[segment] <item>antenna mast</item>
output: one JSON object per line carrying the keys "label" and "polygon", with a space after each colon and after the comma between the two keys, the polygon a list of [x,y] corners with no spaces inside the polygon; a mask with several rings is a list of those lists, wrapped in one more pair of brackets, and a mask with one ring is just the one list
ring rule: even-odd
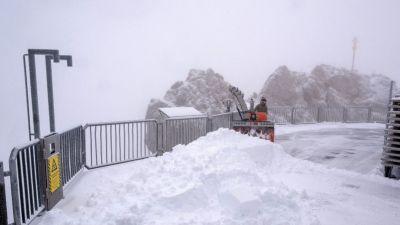
{"label": "antenna mast", "polygon": [[353,41],[353,45],[352,47],[353,51],[353,55],[352,62],[351,72],[354,72],[354,68],[355,56],[356,51],[358,42],[358,39],[355,37],[354,36],[352,43]]}

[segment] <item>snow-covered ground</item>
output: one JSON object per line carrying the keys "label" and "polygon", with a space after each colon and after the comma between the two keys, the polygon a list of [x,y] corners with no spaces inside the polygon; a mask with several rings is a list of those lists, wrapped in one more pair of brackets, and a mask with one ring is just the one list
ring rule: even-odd
{"label": "snow-covered ground", "polygon": [[276,131],[277,143],[281,144],[286,152],[297,158],[303,159],[337,168],[358,172],[365,174],[382,174],[380,160],[382,153],[382,148],[384,140],[383,135],[384,124],[374,123],[321,123],[319,124],[295,125],[287,125],[277,126]]}
{"label": "snow-covered ground", "polygon": [[[366,146],[379,145],[377,133],[375,139],[360,140],[365,133],[382,132],[384,125],[368,124],[319,124],[315,125],[279,126],[276,131],[282,145],[243,135],[222,128],[185,146],[176,146],[173,152],[160,157],[88,171],[81,174],[65,192],[65,199],[36,222],[42,224],[116,224],[120,225],[135,224],[297,224],[397,224],[400,216],[400,182],[369,173],[379,163],[379,159],[374,160],[364,154]],[[358,156],[374,164],[369,167],[356,165],[352,169],[350,163],[338,163],[352,157],[355,163]],[[331,153],[337,157],[324,160],[315,160],[321,155]],[[312,161],[295,158],[286,153],[283,146],[289,147],[289,153]],[[331,166],[347,168],[350,170],[338,169],[324,165],[335,161]],[[347,139],[349,129],[354,131],[354,137]],[[354,149],[355,154],[344,154],[350,149]],[[362,171],[366,175],[349,170]],[[304,134],[304,140],[299,141]],[[319,141],[312,141],[313,137]],[[298,150],[294,150],[297,143]]]}

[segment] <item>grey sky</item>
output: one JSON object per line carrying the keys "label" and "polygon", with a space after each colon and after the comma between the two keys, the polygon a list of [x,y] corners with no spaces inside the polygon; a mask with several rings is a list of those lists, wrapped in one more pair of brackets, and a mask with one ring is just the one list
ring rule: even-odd
{"label": "grey sky", "polygon": [[[231,0],[175,1],[123,1],[85,0],[64,1],[44,0],[40,1],[0,0],[0,49],[2,53],[0,57],[0,152],[6,151],[16,144],[27,140],[27,131],[22,62],[21,56],[29,48],[57,48],[64,54],[72,54],[74,58],[74,68],[68,68],[63,64],[54,66],[54,76],[57,128],[64,129],[83,122],[137,119],[144,118],[145,110],[150,98],[161,98],[165,92],[175,81],[185,79],[190,68],[206,69],[211,68],[223,75],[226,80],[242,88],[247,95],[254,91],[258,92],[266,78],[279,66],[284,64],[293,70],[308,72],[317,64],[324,63],[347,68],[351,67],[351,41],[355,35],[359,40],[359,48],[355,68],[364,73],[382,73],[398,81],[400,76],[400,13],[400,0],[369,1],[365,0],[345,0],[327,1],[317,0],[235,1]],[[44,91],[44,67],[38,66],[40,97],[41,121],[47,122],[46,95]],[[44,122],[42,132],[46,134],[47,126]],[[43,60],[38,60],[38,64],[44,65]]]}

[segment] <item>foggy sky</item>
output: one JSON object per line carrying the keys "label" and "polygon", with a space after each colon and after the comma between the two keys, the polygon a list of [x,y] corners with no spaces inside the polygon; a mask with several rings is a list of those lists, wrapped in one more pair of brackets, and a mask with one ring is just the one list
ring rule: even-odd
{"label": "foggy sky", "polygon": [[[352,53],[352,40],[355,36],[360,40],[355,65],[356,69],[364,74],[381,73],[399,81],[400,75],[400,37],[399,20],[400,0],[369,1],[363,0],[350,0],[328,1],[316,0],[236,1],[230,0],[182,1],[128,1],[81,0],[65,1],[44,0],[38,1],[0,0],[0,51],[0,159],[5,159],[13,146],[27,141],[27,124],[22,61],[22,54],[26,53],[28,48],[59,48],[60,53],[73,55],[74,67],[69,68],[63,63],[53,65],[56,123],[57,131],[88,122],[143,119],[150,98],[162,98],[164,93],[175,81],[185,79],[190,68],[204,69],[211,68],[224,76],[227,81],[240,87],[248,95],[259,90],[269,75],[280,65],[286,65],[292,70],[308,72],[316,65],[323,63],[350,69]],[[45,90],[44,60],[37,59],[42,134],[48,133],[47,96]]]}

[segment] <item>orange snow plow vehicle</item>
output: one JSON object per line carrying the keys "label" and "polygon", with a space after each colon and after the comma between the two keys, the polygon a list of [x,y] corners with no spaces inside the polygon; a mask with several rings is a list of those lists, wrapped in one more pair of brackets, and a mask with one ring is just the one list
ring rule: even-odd
{"label": "orange snow plow vehicle", "polygon": [[260,138],[269,140],[273,143],[275,138],[274,131],[274,123],[268,120],[268,115],[264,112],[256,112],[254,109],[254,102],[252,98],[250,105],[250,109],[248,109],[247,105],[244,100],[244,94],[236,87],[230,86],[229,90],[234,97],[237,111],[238,111],[238,115],[233,117],[232,126],[234,130],[247,135],[260,137]]}

